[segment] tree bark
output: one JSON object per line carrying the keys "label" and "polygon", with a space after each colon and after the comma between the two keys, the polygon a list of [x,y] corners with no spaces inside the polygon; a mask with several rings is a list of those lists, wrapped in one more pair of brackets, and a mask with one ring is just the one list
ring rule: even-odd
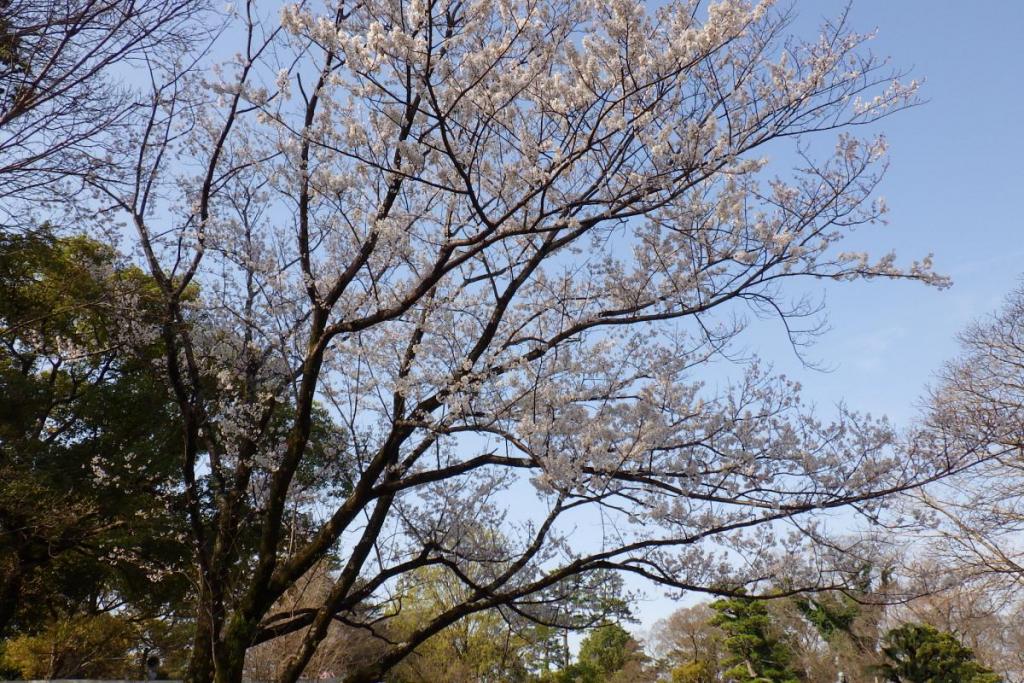
{"label": "tree bark", "polygon": [[213,625],[205,595],[201,595],[198,601],[192,647],[185,678],[185,683],[212,683],[214,676],[213,641]]}

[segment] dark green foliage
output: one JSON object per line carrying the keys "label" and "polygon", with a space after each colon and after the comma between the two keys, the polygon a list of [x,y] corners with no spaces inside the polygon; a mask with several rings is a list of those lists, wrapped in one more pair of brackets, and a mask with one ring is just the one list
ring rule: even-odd
{"label": "dark green foliage", "polygon": [[711,623],[721,629],[726,635],[724,642],[725,655],[723,662],[727,679],[740,683],[797,683],[801,680],[792,667],[793,654],[790,648],[772,628],[772,620],[765,601],[741,596],[717,600],[710,605],[716,613]]}
{"label": "dark green foliage", "polygon": [[818,596],[794,599],[794,603],[802,616],[810,622],[826,641],[831,641],[841,634],[851,634],[854,624],[861,612],[861,606],[853,599],[842,594],[830,594],[822,597]]}
{"label": "dark green foliage", "polygon": [[608,674],[615,672],[623,668],[630,659],[635,657],[640,653],[636,642],[626,629],[617,624],[609,623],[601,626],[594,630],[582,643],[578,658],[580,663],[601,673]]}
{"label": "dark green foliage", "polygon": [[[114,250],[82,236],[60,237],[45,227],[29,234],[0,233],[0,397],[0,567],[0,637],[19,638],[22,665],[38,650],[56,646],[48,640],[99,614],[116,613],[133,640],[132,658],[149,649],[164,653],[182,651],[192,614],[195,550],[190,543],[180,481],[183,437],[179,406],[155,367],[165,361],[160,322],[164,298],[153,281],[137,269],[123,264]],[[308,453],[295,477],[295,488],[342,496],[351,489],[350,465],[343,456],[348,438],[322,408],[314,406]],[[249,526],[233,539],[239,560],[226,569],[243,586],[251,569],[248,559],[259,538]],[[315,526],[302,509],[288,511],[286,543],[302,542]],[[269,443],[283,443],[289,428],[283,416],[289,406],[282,401],[266,427]],[[202,511],[212,513],[214,490],[208,477],[200,476],[199,489]],[[78,661],[78,654],[70,650],[64,662]],[[242,516],[253,512],[243,505]]]}
{"label": "dark green foliage", "polygon": [[648,680],[647,658],[638,642],[620,624],[608,622],[595,628],[581,643],[580,651],[576,662],[563,669],[543,675],[538,679],[544,683],[637,683]]}
{"label": "dark green foliage", "polygon": [[177,508],[176,457],[180,431],[167,390],[149,370],[160,349],[152,339],[128,346],[119,335],[123,302],[130,302],[136,321],[158,304],[152,283],[137,270],[120,266],[113,251],[82,237],[61,239],[44,230],[28,235],[0,235],[0,396],[0,481],[0,630],[32,631],[62,615],[100,612],[114,604],[130,604],[140,616],[160,614],[183,601],[189,584],[180,569],[189,553]]}
{"label": "dark green foliage", "polygon": [[928,625],[906,624],[889,631],[884,637],[882,650],[888,662],[878,668],[878,673],[891,683],[1001,683],[1002,679],[976,661],[973,652],[962,644],[950,633],[940,631]]}

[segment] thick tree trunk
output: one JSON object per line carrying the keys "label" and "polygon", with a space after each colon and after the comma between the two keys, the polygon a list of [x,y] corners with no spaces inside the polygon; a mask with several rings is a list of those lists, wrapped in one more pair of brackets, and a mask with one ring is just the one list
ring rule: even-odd
{"label": "thick tree trunk", "polygon": [[254,641],[257,628],[258,620],[247,618],[243,615],[236,612],[223,629],[221,638],[215,643],[214,652],[214,662],[215,668],[214,683],[241,683],[243,675],[246,653]]}
{"label": "thick tree trunk", "polygon": [[234,638],[229,638],[217,644],[215,662],[214,683],[242,683],[245,656],[248,645]]}
{"label": "thick tree trunk", "polygon": [[210,610],[207,591],[204,589],[197,602],[195,630],[194,629],[192,648],[185,677],[185,683],[212,683],[214,676],[214,650],[213,646],[214,628],[212,617]]}
{"label": "thick tree trunk", "polygon": [[212,683],[214,670],[212,639],[209,628],[197,628],[193,640],[192,649],[185,678],[185,683]]}
{"label": "thick tree trunk", "polygon": [[[241,683],[243,676],[245,656],[252,640],[252,630],[237,621],[222,629],[218,635],[213,634],[216,629],[210,618],[206,616],[198,616],[192,651],[185,683]],[[200,609],[201,614],[209,614],[206,610]]]}

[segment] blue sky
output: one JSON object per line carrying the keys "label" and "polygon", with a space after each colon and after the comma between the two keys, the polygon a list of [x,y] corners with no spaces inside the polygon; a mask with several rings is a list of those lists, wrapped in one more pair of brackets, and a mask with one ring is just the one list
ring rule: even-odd
{"label": "blue sky", "polygon": [[[912,282],[805,283],[811,293],[825,294],[830,328],[809,351],[809,357],[830,369],[826,373],[803,368],[786,344],[780,325],[756,324],[744,338],[745,345],[803,384],[805,398],[826,413],[840,400],[859,411],[888,416],[901,428],[913,420],[926,387],[944,362],[957,354],[956,333],[968,323],[996,309],[1024,274],[1024,242],[1018,202],[1024,199],[1024,134],[1019,123],[1024,113],[1024,45],[1019,32],[1024,23],[1024,3],[990,0],[968,4],[919,0],[854,0],[850,24],[857,31],[879,30],[870,48],[923,82],[922,95],[929,102],[884,120],[878,128],[889,140],[892,165],[880,189],[891,209],[887,226],[865,227],[850,245],[879,255],[893,248],[905,263],[933,251],[937,270],[953,278],[954,287],[941,291]],[[847,3],[839,0],[796,0],[799,17],[792,30],[802,37],[813,37],[822,18],[839,14]],[[648,589],[648,600],[637,605],[641,633],[677,606]]]}
{"label": "blue sky", "polygon": [[[891,208],[888,226],[866,228],[856,238],[856,245],[879,254],[893,247],[905,262],[934,251],[937,269],[953,278],[955,286],[943,292],[914,283],[877,281],[826,285],[829,330],[809,353],[832,370],[824,373],[802,370],[778,340],[778,329],[759,330],[747,343],[775,361],[777,367],[800,377],[808,399],[824,407],[844,399],[853,409],[888,415],[898,424],[905,424],[914,417],[918,398],[940,365],[957,353],[956,333],[972,320],[995,309],[1024,273],[1024,242],[1018,202],[1024,198],[1024,139],[1019,124],[1024,106],[1024,49],[1019,30],[1024,23],[1024,3],[991,0],[969,4],[915,0],[856,0],[851,8],[852,25],[857,31],[879,30],[871,49],[925,82],[921,93],[928,103],[884,120],[879,127],[889,139],[892,164],[881,190]],[[846,3],[833,0],[802,0],[795,4],[800,17],[793,31],[811,36],[820,18],[840,12]]]}

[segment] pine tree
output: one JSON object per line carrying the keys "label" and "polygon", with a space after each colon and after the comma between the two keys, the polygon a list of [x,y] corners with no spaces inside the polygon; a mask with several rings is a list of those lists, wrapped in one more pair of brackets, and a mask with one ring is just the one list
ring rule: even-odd
{"label": "pine tree", "polygon": [[764,601],[743,596],[715,601],[711,606],[717,613],[711,623],[726,632],[724,665],[728,667],[724,672],[726,679],[742,683],[796,683],[801,680],[792,668],[793,653],[790,648],[772,629],[770,614]]}
{"label": "pine tree", "polygon": [[877,668],[889,683],[1001,683],[1002,678],[977,662],[971,649],[960,643],[954,635],[927,625],[906,624],[889,631],[884,638],[882,650],[889,662]]}

